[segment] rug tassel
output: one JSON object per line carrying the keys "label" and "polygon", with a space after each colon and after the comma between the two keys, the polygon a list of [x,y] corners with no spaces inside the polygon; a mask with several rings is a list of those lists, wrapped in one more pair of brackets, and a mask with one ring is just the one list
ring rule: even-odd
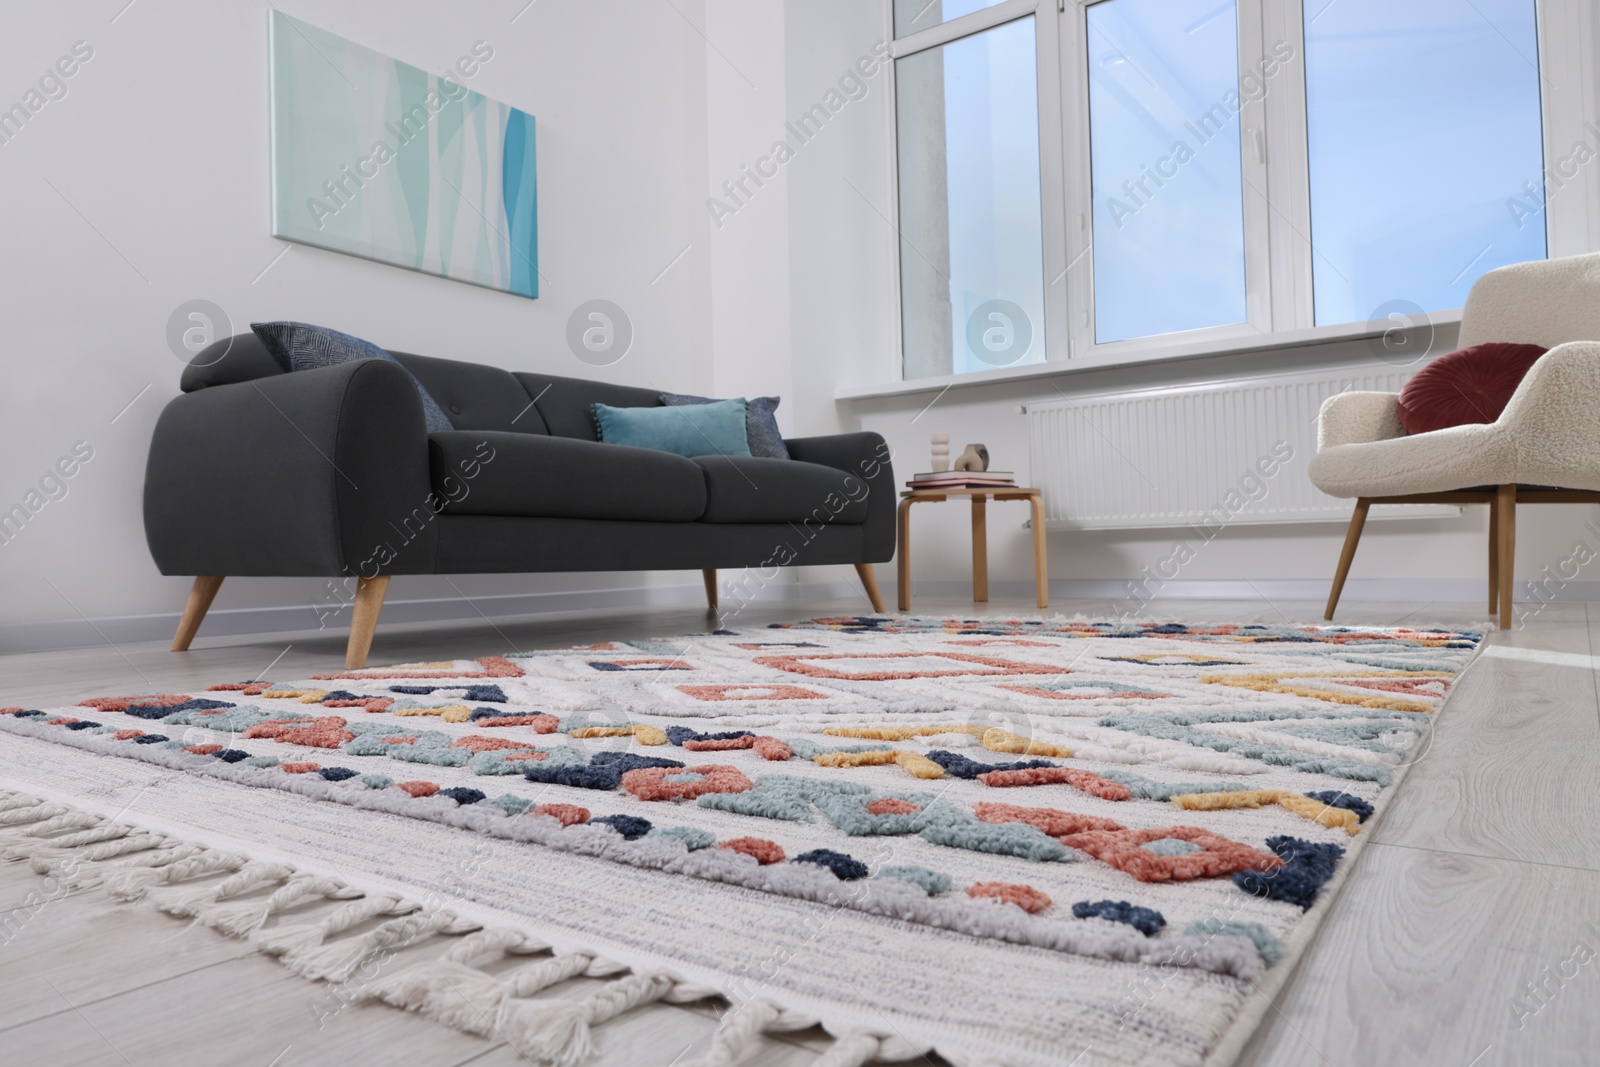
{"label": "rug tassel", "polygon": [[512,1046],[531,1059],[558,1067],[576,1067],[594,1056],[592,1028],[638,1006],[663,999],[672,991],[675,981],[664,974],[632,975],[609,982],[598,991],[580,1000],[549,1003],[521,1000],[508,1000],[502,1005],[495,1027]]}
{"label": "rug tassel", "polygon": [[117,901],[127,903],[138,901],[146,896],[150,888],[212,874],[236,871],[246,863],[245,858],[236,854],[202,850],[199,854],[158,867],[131,867],[122,869],[107,875],[105,883],[108,894]]}
{"label": "rug tassel", "polygon": [[761,1000],[748,1002],[725,1012],[713,1036],[711,1045],[701,1057],[683,1064],[682,1067],[735,1067],[755,1046],[762,1033],[779,1019],[782,1013],[780,1008],[770,1001]]}
{"label": "rug tassel", "polygon": [[268,882],[280,882],[290,876],[292,870],[285,865],[257,862],[249,862],[228,878],[203,888],[195,889],[180,889],[161,895],[158,899],[152,894],[157,909],[171,915],[187,918],[196,916],[201,910],[220,901],[246,892]]}
{"label": "rug tassel", "polygon": [[8,861],[30,860],[35,856],[125,837],[132,832],[132,827],[106,822],[79,831],[58,837],[21,842],[6,850],[2,857]]}
{"label": "rug tassel", "polygon": [[36,806],[44,802],[40,798],[25,794],[12,794],[0,800],[0,812],[6,812],[22,808]]}
{"label": "rug tassel", "polygon": [[41,849],[31,857],[30,864],[35,873],[47,876],[61,876],[106,859],[155,848],[167,840],[159,834],[135,832],[106,841],[69,847],[58,844],[54,849]]}
{"label": "rug tassel", "polygon": [[[528,953],[548,950],[549,946],[511,928],[497,928],[470,934],[436,958],[403,968],[391,975],[379,977],[364,987],[357,999],[379,1001],[406,1010],[423,1011],[435,995],[455,992],[464,984],[486,979],[498,986],[501,982],[467,965],[474,959],[486,954]],[[498,1005],[489,1010],[490,1023]],[[475,1003],[477,996],[460,998]]]}
{"label": "rug tassel", "polygon": [[[435,973],[435,980],[422,1006],[422,1013],[442,1024],[482,1036],[493,1032],[506,1005],[515,999],[530,997],[545,989],[585,974],[593,974],[596,959],[588,953],[570,953],[556,956],[502,978],[486,974],[458,963],[441,965]],[[607,961],[601,969],[611,971],[613,966]]]}
{"label": "rug tassel", "polygon": [[404,947],[444,931],[464,932],[477,926],[448,911],[434,911],[427,913],[415,913],[391,920],[356,938],[344,940],[286,960],[291,969],[305,977],[333,982],[344,982],[371,956],[387,949]]}
{"label": "rug tassel", "polygon": [[15,826],[42,821],[66,813],[69,809],[63,806],[40,801],[34,804],[21,806],[0,813],[0,826]]}
{"label": "rug tassel", "polygon": [[259,932],[251,940],[258,950],[268,955],[280,957],[293,969],[294,961],[323,945],[326,939],[382,914],[392,914],[400,905],[398,898],[391,896],[368,896],[340,907],[314,923],[287,925]]}
{"label": "rug tassel", "polygon": [[[59,831],[72,831],[94,826],[103,821],[100,817],[89,813],[63,809],[62,813],[42,820],[28,820],[33,824],[18,832],[9,835],[9,839],[13,844],[4,855],[5,859],[14,861],[27,858],[32,849],[52,842],[36,840]],[[34,813],[40,809],[31,809]]]}
{"label": "rug tassel", "polygon": [[878,1057],[882,1041],[876,1036],[864,1033],[850,1033],[838,1037],[825,1053],[814,1062],[814,1067],[861,1067]]}
{"label": "rug tassel", "polygon": [[103,884],[109,875],[122,871],[162,867],[201,854],[204,850],[198,846],[178,844],[162,838],[162,843],[155,844],[144,854],[122,863],[104,862],[88,862],[80,864],[70,873],[60,872],[65,885],[74,888],[87,888]]}
{"label": "rug tassel", "polygon": [[283,868],[288,881],[263,900],[242,901],[229,904],[217,903],[198,912],[197,921],[229,937],[247,938],[259,931],[272,915],[312,898],[333,896],[340,893],[355,893],[338,880],[303,874],[295,875],[291,868]]}

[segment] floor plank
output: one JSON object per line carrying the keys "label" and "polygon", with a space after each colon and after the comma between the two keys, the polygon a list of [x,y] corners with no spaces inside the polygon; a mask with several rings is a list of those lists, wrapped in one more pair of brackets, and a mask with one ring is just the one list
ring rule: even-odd
{"label": "floor plank", "polygon": [[[1593,1063],[1600,1030],[1600,873],[1376,844],[1367,851],[1295,979],[1238,1067],[1301,1067],[1308,1064],[1349,1065],[1430,1064],[1488,1067]],[[1543,981],[1549,991],[1535,1000],[1527,983]]]}
{"label": "floor plank", "polygon": [[[1546,620],[1535,628],[1491,636],[1490,646],[1468,670],[1444,708],[1430,743],[1408,774],[1400,798],[1378,828],[1373,840],[1493,857],[1600,870],[1600,835],[1579,829],[1600,825],[1600,776],[1594,773],[1595,752],[1600,751],[1600,723],[1586,620]],[[1584,605],[1551,605],[1551,609]]]}

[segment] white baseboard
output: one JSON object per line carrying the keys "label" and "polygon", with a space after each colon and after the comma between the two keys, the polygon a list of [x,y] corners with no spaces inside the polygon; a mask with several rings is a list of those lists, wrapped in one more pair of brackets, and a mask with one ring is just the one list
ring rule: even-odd
{"label": "white baseboard", "polygon": [[[584,611],[703,604],[704,587],[697,583],[434,599],[388,600],[384,607],[382,624],[453,622]],[[1326,579],[1182,580],[1137,584],[1127,580],[1059,579],[1050,582],[1051,601],[1086,600],[1103,603],[1101,614],[1123,614],[1151,601],[1190,600],[1291,601],[1321,603],[1330,588]],[[168,640],[175,630],[181,613],[170,613],[0,624],[0,654]],[[342,634],[348,625],[349,609],[330,615],[308,605],[214,610],[207,615],[201,638],[326,630]],[[1410,601],[1484,604],[1486,610],[1486,581],[1463,579],[1350,579],[1342,597],[1344,603]],[[858,583],[843,579],[834,581],[753,583],[743,588],[724,583],[720,605],[723,624],[734,625],[745,603],[857,599],[863,615],[871,610]],[[1600,601],[1600,581],[1584,580],[1541,592],[1539,599],[1567,602]],[[916,580],[914,596],[970,596],[969,580]],[[1030,598],[1033,592],[1032,581],[990,581],[991,597]],[[1529,583],[1520,582],[1516,599],[1520,604],[1536,602]],[[892,608],[898,591],[895,581],[882,581],[884,599]]]}

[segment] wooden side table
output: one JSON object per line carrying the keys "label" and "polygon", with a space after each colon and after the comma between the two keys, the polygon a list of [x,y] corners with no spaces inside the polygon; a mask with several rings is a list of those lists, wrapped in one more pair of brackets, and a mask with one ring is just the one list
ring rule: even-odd
{"label": "wooden side table", "polygon": [[1042,491],[1037,488],[1004,488],[985,487],[930,490],[909,490],[902,493],[898,514],[898,608],[908,612],[910,605],[910,535],[909,518],[912,505],[921,502],[941,502],[952,496],[971,497],[971,515],[974,601],[988,601],[986,506],[989,497],[997,501],[1026,500],[1030,502],[1032,514],[1037,607],[1048,607],[1048,581],[1044,513]]}

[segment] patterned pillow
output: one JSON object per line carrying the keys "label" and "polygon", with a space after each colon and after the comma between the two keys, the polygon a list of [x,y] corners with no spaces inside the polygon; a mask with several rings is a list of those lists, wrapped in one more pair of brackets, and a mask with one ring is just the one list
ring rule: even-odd
{"label": "patterned pillow", "polygon": [[[385,350],[364,340],[327,328],[290,321],[251,323],[251,328],[275,360],[287,371],[291,372],[337,365],[361,359],[383,359],[398,365],[398,361]],[[424,410],[427,433],[453,430],[455,426],[422,384],[412,375]]]}
{"label": "patterned pillow", "polygon": [[[747,403],[746,416],[746,427],[749,451],[752,456],[785,459],[791,458],[775,419],[775,411],[781,398],[768,396],[750,399]],[[685,394],[662,394],[660,398],[664,406],[681,406],[718,402],[708,398]]]}

